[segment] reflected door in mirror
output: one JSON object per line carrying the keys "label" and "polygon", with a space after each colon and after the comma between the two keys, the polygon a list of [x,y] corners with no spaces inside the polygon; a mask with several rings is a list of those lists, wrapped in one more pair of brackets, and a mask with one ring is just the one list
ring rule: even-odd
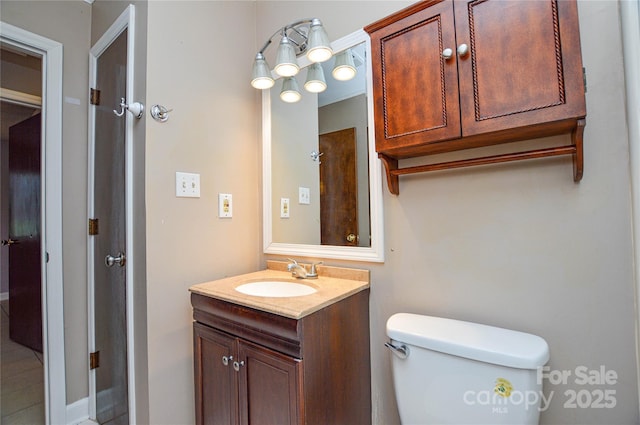
{"label": "reflected door in mirror", "polygon": [[321,244],[325,245],[348,246],[358,246],[358,214],[356,152],[356,128],[349,128],[318,136],[320,150],[323,154],[320,166]]}

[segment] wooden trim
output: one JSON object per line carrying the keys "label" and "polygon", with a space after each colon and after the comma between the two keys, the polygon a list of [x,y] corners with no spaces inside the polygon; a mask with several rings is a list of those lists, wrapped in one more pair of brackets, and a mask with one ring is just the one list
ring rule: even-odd
{"label": "wooden trim", "polygon": [[443,1],[444,0],[428,0],[426,1],[422,1],[411,5],[389,16],[370,24],[363,28],[366,32],[370,34],[383,28],[393,23],[403,19],[411,15],[420,11]]}
{"label": "wooden trim", "polygon": [[584,129],[586,125],[586,119],[580,119],[571,134],[572,142],[576,149],[573,155],[574,175],[574,182],[578,182],[582,179],[583,173],[584,164],[583,147],[583,137]]}
{"label": "wooden trim", "polygon": [[535,159],[547,157],[567,155],[572,155],[574,164],[574,181],[578,182],[582,178],[583,168],[583,154],[582,137],[585,120],[580,120],[583,125],[578,125],[572,134],[574,144],[566,146],[547,148],[515,153],[510,153],[483,157],[466,159],[430,164],[401,168],[397,168],[397,161],[382,154],[379,155],[385,165],[390,192],[395,195],[399,194],[398,176],[426,172],[437,171],[474,166],[494,164],[522,160]]}

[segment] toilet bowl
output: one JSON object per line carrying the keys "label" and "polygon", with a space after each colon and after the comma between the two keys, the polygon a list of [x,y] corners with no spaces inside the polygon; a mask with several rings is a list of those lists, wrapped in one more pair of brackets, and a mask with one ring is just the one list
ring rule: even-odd
{"label": "toilet bowl", "polygon": [[549,360],[549,349],[545,340],[535,335],[479,324],[450,319],[404,313],[397,313],[387,320],[387,334],[391,340],[386,344],[392,352],[392,366],[394,385],[400,418],[404,425],[459,424],[507,424],[530,425],[538,424],[543,397],[542,380],[536,371]]}

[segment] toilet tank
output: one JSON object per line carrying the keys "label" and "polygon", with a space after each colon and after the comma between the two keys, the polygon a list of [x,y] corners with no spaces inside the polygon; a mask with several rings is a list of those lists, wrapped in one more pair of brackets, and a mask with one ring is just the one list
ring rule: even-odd
{"label": "toilet tank", "polygon": [[538,336],[511,330],[457,320],[405,313],[399,313],[390,317],[387,323],[387,333],[394,353],[392,360],[394,383],[399,412],[403,424],[521,424],[532,425],[538,423],[540,411],[545,407],[542,380],[536,371],[549,360],[549,350],[546,341]]}

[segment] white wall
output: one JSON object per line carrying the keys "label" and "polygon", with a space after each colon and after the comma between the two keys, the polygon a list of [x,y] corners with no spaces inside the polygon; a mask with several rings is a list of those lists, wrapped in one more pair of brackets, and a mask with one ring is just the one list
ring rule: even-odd
{"label": "white wall", "polygon": [[[173,109],[166,124],[147,119],[146,150],[146,195],[148,352],[150,424],[185,424],[194,422],[194,406],[192,314],[188,289],[192,284],[257,270],[260,264],[260,193],[259,94],[250,85],[248,80],[255,51],[255,4],[251,2],[148,2],[147,105],[160,104]],[[201,173],[201,199],[175,198],[175,171]],[[217,219],[217,193],[233,194],[233,218]]]}

